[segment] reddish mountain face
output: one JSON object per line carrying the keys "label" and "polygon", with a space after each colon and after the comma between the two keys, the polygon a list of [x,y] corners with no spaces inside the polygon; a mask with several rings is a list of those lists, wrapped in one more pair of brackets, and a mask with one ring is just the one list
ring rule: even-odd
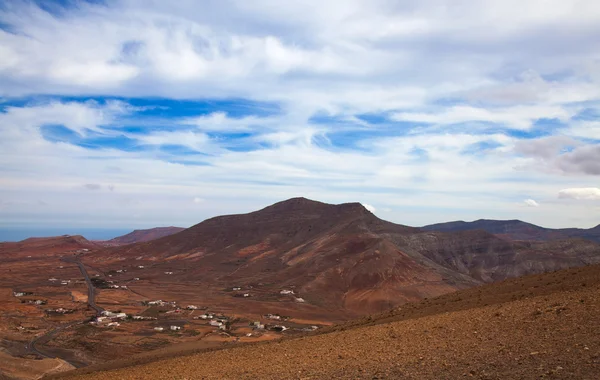
{"label": "reddish mountain face", "polygon": [[538,226],[518,220],[488,220],[482,219],[471,222],[458,221],[428,225],[421,228],[426,231],[449,232],[455,232],[481,230],[512,240],[545,241],[551,241],[572,238],[582,238],[600,243],[600,225],[593,228],[587,229],[570,228],[562,229],[551,229]]}
{"label": "reddish mountain face", "polygon": [[158,239],[163,237],[173,235],[186,229],[184,228],[170,226],[172,227],[158,227],[149,229],[135,230],[125,235],[114,238],[110,240],[106,241],[107,245],[122,245],[149,241]]}
{"label": "reddish mountain face", "polygon": [[82,236],[78,235],[64,235],[53,237],[30,238],[17,242],[8,242],[0,243],[0,252],[4,256],[13,259],[25,256],[34,256],[39,255],[50,256],[56,254],[63,254],[66,252],[74,252],[84,250],[97,249],[99,246],[93,242],[89,241]]}
{"label": "reddish mountain face", "polygon": [[100,266],[109,267],[130,262],[153,267],[157,276],[165,270],[176,270],[179,274],[174,281],[207,283],[225,288],[238,285],[270,286],[293,288],[304,301],[317,307],[340,310],[361,314],[384,310],[399,304],[517,275],[539,272],[600,261],[600,245],[590,242],[572,240],[564,242],[540,243],[511,242],[484,231],[457,233],[426,232],[419,229],[391,223],[379,219],[358,203],[331,205],[295,197],[249,214],[224,216],[209,219],[179,233],[149,242],[109,249],[91,254],[86,260]]}

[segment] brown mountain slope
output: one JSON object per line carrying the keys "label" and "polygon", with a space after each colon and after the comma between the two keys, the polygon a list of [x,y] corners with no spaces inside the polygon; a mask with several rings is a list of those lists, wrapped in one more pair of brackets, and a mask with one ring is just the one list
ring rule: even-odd
{"label": "brown mountain slope", "polygon": [[127,234],[122,236],[116,237],[107,241],[108,244],[114,243],[120,245],[128,244],[151,241],[183,231],[185,228],[170,226],[172,227],[158,227],[149,229],[135,230]]}
{"label": "brown mountain slope", "polygon": [[182,283],[199,282],[225,288],[240,285],[282,288],[293,288],[306,303],[328,310],[345,310],[355,315],[384,310],[397,305],[508,277],[600,262],[600,246],[591,242],[513,243],[482,231],[459,233],[423,232],[415,228],[390,223],[379,219],[358,203],[331,205],[295,197],[249,214],[224,216],[209,219],[177,234],[149,242],[100,251],[87,257],[85,262],[114,269],[115,265],[142,265],[149,268],[143,274],[154,283],[160,283],[163,271],[176,271],[178,275],[168,281]]}
{"label": "brown mountain slope", "polygon": [[596,379],[600,369],[600,335],[596,333],[600,322],[600,266],[589,266],[581,268],[525,277],[461,291],[413,304],[382,314],[334,327],[321,333],[272,343],[245,345],[147,363],[133,359],[79,370],[54,377],[81,379],[155,379],[163,378],[208,379],[319,379],[324,378],[363,379],[452,379],[465,377],[483,379]]}

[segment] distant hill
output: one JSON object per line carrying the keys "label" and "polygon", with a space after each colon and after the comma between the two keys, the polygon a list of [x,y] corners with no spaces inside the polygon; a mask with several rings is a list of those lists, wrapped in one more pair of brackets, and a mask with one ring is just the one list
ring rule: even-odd
{"label": "distant hill", "polygon": [[166,236],[173,235],[186,229],[184,228],[170,226],[172,227],[159,227],[148,229],[135,230],[125,235],[114,238],[110,240],[106,241],[107,245],[111,245],[111,243],[117,245],[122,245],[149,241],[161,238]]}
{"label": "distant hill", "polygon": [[63,235],[52,237],[33,237],[17,242],[6,242],[0,243],[0,254],[13,259],[25,256],[34,255],[53,256],[57,254],[84,252],[91,250],[101,248],[96,242],[89,241],[80,235]]}
{"label": "distant hill", "polygon": [[600,242],[600,225],[593,228],[587,229],[570,228],[562,229],[551,229],[538,226],[518,220],[493,220],[482,219],[471,222],[457,221],[428,225],[421,228],[426,231],[453,232],[481,230],[503,237],[513,240],[550,241],[572,238],[580,238]]}
{"label": "distant hill", "polygon": [[331,310],[344,310],[358,314],[384,310],[400,304],[446,293],[480,284],[528,274],[532,274],[600,262],[600,244],[577,238],[557,241],[512,242],[482,230],[446,233],[426,231],[381,220],[358,203],[332,205],[301,198],[293,198],[248,214],[222,216],[209,219],[178,233],[148,242],[106,249],[87,256],[86,261],[103,267],[146,264],[153,267],[146,275],[158,278],[165,271],[178,271],[177,282],[206,282],[212,286],[225,288],[240,284],[259,284],[293,288],[309,304]]}

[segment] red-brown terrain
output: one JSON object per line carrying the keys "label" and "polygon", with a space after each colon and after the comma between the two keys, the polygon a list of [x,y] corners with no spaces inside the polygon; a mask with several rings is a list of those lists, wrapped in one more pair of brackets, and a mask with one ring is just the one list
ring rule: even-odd
{"label": "red-brown terrain", "polygon": [[64,379],[251,379],[448,379],[468,378],[493,380],[510,379],[597,379],[600,371],[600,266],[596,265],[513,279],[460,291],[410,304],[382,313],[328,328],[306,335],[263,344],[233,345],[197,353],[181,351],[148,357],[133,357],[50,377]]}
{"label": "red-brown terrain", "polygon": [[410,304],[379,314],[331,327],[306,335],[263,344],[233,345],[197,353],[176,352],[150,357],[134,357],[50,377],[64,379],[268,379],[456,379],[468,378],[492,380],[511,379],[597,379],[600,371],[600,267],[598,265],[518,278],[460,291]]}
{"label": "red-brown terrain", "polygon": [[[425,231],[380,220],[358,203],[332,205],[295,197],[249,214],[214,217],[180,232],[151,241],[114,247],[100,247],[79,237],[59,237],[60,243],[36,239],[0,246],[0,264],[7,275],[0,284],[4,295],[0,316],[8,321],[1,343],[8,354],[30,360],[40,354],[29,349],[17,349],[42,336],[37,351],[64,359],[73,366],[96,364],[157,349],[179,353],[229,344],[261,341],[296,335],[405,304],[508,278],[600,263],[600,245],[590,240],[566,239],[551,241],[511,241],[482,230],[451,233]],[[81,269],[94,281],[94,307],[146,319],[105,321],[92,325],[86,322],[99,312],[88,307],[88,289]],[[16,291],[33,293],[24,297],[43,298],[50,304],[73,310],[71,314],[48,317],[44,315],[45,306],[33,305],[14,295]],[[199,317],[208,314],[219,316],[224,326],[211,325],[212,321]],[[25,319],[30,327],[20,329],[18,323]],[[49,282],[49,278],[58,278],[59,282]]]}

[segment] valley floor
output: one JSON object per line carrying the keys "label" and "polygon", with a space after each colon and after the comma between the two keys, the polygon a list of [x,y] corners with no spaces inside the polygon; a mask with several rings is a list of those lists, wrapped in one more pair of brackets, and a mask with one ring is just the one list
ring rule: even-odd
{"label": "valley floor", "polygon": [[455,293],[403,307],[394,311],[332,328],[321,334],[267,343],[247,345],[157,361],[140,365],[113,369],[105,364],[99,373],[92,367],[55,376],[60,378],[93,379],[320,379],[326,378],[371,379],[450,379],[461,378],[494,379],[597,379],[600,372],[600,266],[592,266],[511,280]]}

